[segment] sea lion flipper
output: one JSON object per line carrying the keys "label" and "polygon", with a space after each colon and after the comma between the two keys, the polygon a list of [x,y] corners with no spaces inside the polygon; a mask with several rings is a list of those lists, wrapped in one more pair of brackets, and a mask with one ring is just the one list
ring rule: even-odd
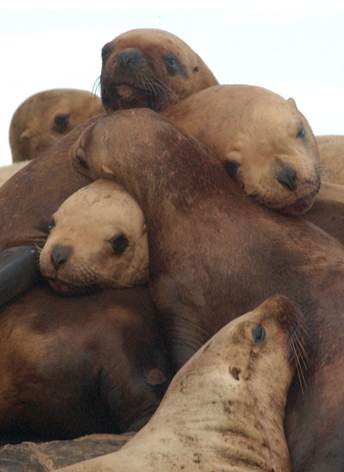
{"label": "sea lion flipper", "polygon": [[38,250],[32,245],[20,246],[7,249],[0,252],[0,306],[6,303],[16,296],[20,294],[33,285],[37,278],[38,274]]}

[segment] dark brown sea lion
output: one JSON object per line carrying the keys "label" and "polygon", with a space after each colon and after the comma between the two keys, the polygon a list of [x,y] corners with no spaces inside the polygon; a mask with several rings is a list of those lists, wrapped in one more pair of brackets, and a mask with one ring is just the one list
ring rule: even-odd
{"label": "dark brown sea lion", "polygon": [[103,110],[99,97],[87,91],[75,89],[53,89],[38,93],[30,97],[19,106],[12,117],[9,133],[13,162],[33,159],[41,156],[44,151],[60,139],[78,125],[93,116],[102,112]]}
{"label": "dark brown sea lion", "polygon": [[291,472],[288,448],[284,431],[284,418],[288,392],[293,376],[298,351],[303,345],[299,316],[294,306],[284,297],[275,296],[251,312],[243,315],[222,328],[205,346],[201,348],[175,376],[154,416],[144,428],[119,451],[63,468],[58,470],[62,472],[107,472],[111,471],[126,472],[155,472],[184,470],[190,472],[213,472],[217,471],[234,472],[272,471]]}
{"label": "dark brown sea lion", "polygon": [[150,255],[151,292],[160,314],[159,318],[175,368],[181,367],[201,345],[230,320],[248,311],[275,293],[283,293],[299,305],[305,314],[306,326],[311,341],[308,367],[304,394],[295,383],[289,396],[286,424],[288,440],[295,472],[343,472],[344,456],[342,445],[344,430],[344,383],[339,382],[344,366],[344,332],[341,328],[344,321],[344,252],[342,246],[325,233],[303,220],[290,218],[271,212],[238,194],[236,186],[223,170],[223,166],[198,143],[181,133],[159,115],[149,110],[137,110],[117,112],[103,118],[83,132],[73,150],[75,165],[90,177],[112,177],[125,187],[140,205],[146,217]]}
{"label": "dark brown sea lion", "polygon": [[50,438],[68,438],[94,432],[121,432],[138,429],[146,422],[158,405],[169,376],[164,352],[155,322],[156,313],[146,288],[108,290],[80,297],[59,297],[46,287],[36,287],[31,291],[0,310],[0,431],[2,435],[11,433],[18,439],[39,437]]}
{"label": "dark brown sea lion", "polygon": [[178,128],[203,142],[218,158],[230,175],[242,185],[244,192],[265,206],[290,214],[302,214],[310,208],[320,187],[319,156],[314,136],[307,121],[297,108],[293,99],[286,100],[279,95],[261,87],[242,85],[222,85],[208,88],[167,109],[165,114]]}
{"label": "dark brown sea lion", "polygon": [[217,84],[217,80],[203,61],[188,45],[175,35],[159,29],[135,29],[122,34],[104,46],[102,50],[101,94],[104,107],[108,110],[138,107],[148,107],[155,110],[159,110],[207,87]]}
{"label": "dark brown sea lion", "polygon": [[344,135],[324,135],[322,136],[317,136],[316,138],[320,156],[321,168],[321,172],[323,179],[329,182],[337,184],[344,185]]}

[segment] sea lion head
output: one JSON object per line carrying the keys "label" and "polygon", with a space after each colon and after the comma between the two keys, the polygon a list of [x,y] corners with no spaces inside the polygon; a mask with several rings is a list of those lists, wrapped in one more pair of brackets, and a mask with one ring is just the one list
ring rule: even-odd
{"label": "sea lion head", "polygon": [[98,180],[79,190],[66,200],[54,215],[51,221],[51,231],[40,255],[40,269],[43,276],[47,278],[54,289],[63,293],[71,293],[104,287],[127,287],[147,282],[148,276],[148,247],[146,229],[143,213],[134,199],[120,186],[109,180]]}
{"label": "sea lion head", "polygon": [[104,107],[108,110],[139,107],[148,107],[156,110],[160,110],[171,104],[196,92],[217,83],[216,79],[202,60],[189,46],[176,36],[168,32],[156,29],[135,29],[121,35],[105,45],[102,49],[101,94]]}
{"label": "sea lion head", "polygon": [[285,100],[278,95],[271,93],[263,93],[258,95],[249,108],[250,112],[241,131],[233,142],[231,142],[225,153],[223,162],[229,174],[242,184],[244,191],[265,206],[278,210],[284,213],[297,215],[305,213],[312,205],[320,187],[320,160],[315,138],[306,118],[299,112],[293,99]]}
{"label": "sea lion head", "polygon": [[78,125],[92,116],[99,114],[103,110],[100,98],[84,90],[64,89],[53,89],[38,93],[29,98],[22,103],[15,112],[12,118],[10,126],[10,142],[13,161],[29,160],[38,157],[47,149]]}
{"label": "sea lion head", "polygon": [[302,315],[295,305],[286,297],[281,295],[277,295],[268,299],[254,310],[232,321],[211,338],[195,356],[194,360],[189,360],[190,368],[194,369],[196,364],[199,370],[206,366],[211,376],[211,368],[216,368],[223,375],[228,375],[231,383],[239,388],[250,389],[259,397],[265,395],[269,398],[273,397],[278,405],[284,410],[287,394],[296,366],[298,370],[300,381],[303,381],[303,369],[305,361],[305,329]]}

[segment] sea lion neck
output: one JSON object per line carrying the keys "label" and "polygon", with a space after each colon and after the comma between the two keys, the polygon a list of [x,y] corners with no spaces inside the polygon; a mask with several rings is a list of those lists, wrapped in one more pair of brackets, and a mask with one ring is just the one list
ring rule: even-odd
{"label": "sea lion neck", "polygon": [[124,187],[140,204],[148,221],[154,215],[158,208],[166,207],[187,211],[189,207],[211,199],[212,195],[227,194],[238,192],[236,184],[227,177],[220,163],[208,153],[205,147],[197,141],[181,133],[166,119],[147,109],[137,109],[117,112],[98,121],[94,127],[84,138],[84,142],[81,146],[85,155],[84,170],[93,177],[113,178]]}

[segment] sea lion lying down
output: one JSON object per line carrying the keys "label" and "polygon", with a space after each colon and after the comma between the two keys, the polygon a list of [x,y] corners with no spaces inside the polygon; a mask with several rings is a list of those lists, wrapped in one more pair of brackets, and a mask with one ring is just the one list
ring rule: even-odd
{"label": "sea lion lying down", "polygon": [[291,471],[288,449],[283,426],[287,394],[293,375],[295,366],[303,355],[302,319],[298,311],[285,297],[276,296],[269,299],[253,311],[241,316],[224,327],[194,355],[173,379],[156,413],[145,427],[119,451],[58,470],[65,472],[88,472],[181,471],[204,471],[249,472],[258,470],[282,472]]}
{"label": "sea lion lying down", "polygon": [[84,187],[70,196],[53,215],[50,223],[51,231],[40,255],[40,268],[42,275],[48,279],[50,284],[54,289],[63,293],[74,293],[93,288],[118,287],[127,287],[148,282],[148,247],[145,223],[143,213],[133,198],[120,186],[109,180],[100,179]]}

